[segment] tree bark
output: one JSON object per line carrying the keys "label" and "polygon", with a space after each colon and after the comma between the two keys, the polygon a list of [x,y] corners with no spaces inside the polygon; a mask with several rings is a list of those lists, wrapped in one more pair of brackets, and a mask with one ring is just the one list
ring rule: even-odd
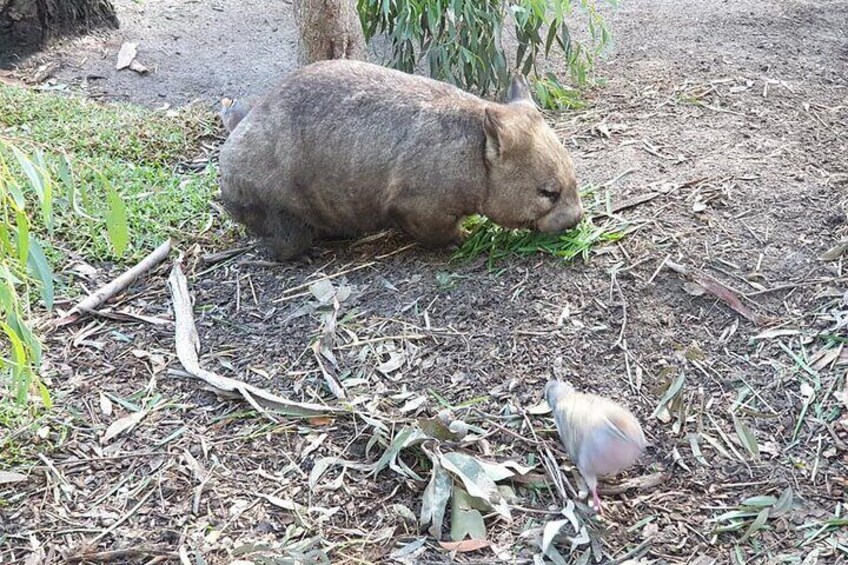
{"label": "tree bark", "polygon": [[300,65],[306,65],[320,60],[333,59],[352,59],[365,60],[366,56],[364,36],[356,6],[356,0],[293,0],[293,11],[298,30],[299,41],[298,58]]}
{"label": "tree bark", "polygon": [[41,44],[45,39],[75,33],[84,33],[100,27],[118,28],[119,23],[111,0],[0,0],[0,35],[4,35],[13,44]]}

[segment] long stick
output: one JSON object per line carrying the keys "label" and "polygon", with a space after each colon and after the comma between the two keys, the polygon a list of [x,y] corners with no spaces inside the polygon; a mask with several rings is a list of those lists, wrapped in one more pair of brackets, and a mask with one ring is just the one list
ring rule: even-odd
{"label": "long stick", "polygon": [[60,327],[74,323],[90,310],[95,310],[104,303],[127,288],[131,283],[163,261],[170,253],[172,245],[169,238],[134,266],[123,273],[82,300],[75,306],[62,318],[55,323],[55,327]]}
{"label": "long stick", "polygon": [[201,367],[199,360],[200,340],[194,321],[191,301],[186,278],[180,267],[179,262],[175,261],[168,282],[172,297],[175,321],[175,343],[177,356],[185,371],[192,376],[205,382],[219,391],[238,394],[256,408],[261,407],[274,409],[288,416],[308,417],[344,412],[341,408],[308,403],[295,402],[250,384],[214,373]]}

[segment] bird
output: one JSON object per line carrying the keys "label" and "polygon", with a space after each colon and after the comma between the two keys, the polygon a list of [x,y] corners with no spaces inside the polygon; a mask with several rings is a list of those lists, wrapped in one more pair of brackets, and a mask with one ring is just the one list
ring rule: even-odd
{"label": "bird", "polygon": [[597,512],[603,514],[600,498],[597,491],[598,476],[614,474],[632,465],[644,451],[646,440],[640,424],[631,412],[616,402],[598,395],[576,391],[570,383],[551,379],[545,386],[544,395],[553,412],[554,421],[567,452],[591,491]]}

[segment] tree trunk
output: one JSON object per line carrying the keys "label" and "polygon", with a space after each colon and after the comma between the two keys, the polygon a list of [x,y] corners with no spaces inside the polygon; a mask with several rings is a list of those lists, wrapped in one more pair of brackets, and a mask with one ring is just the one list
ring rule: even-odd
{"label": "tree trunk", "polygon": [[0,0],[0,33],[10,44],[39,45],[47,38],[79,32],[85,33],[99,27],[117,28],[119,23],[111,0]]}
{"label": "tree trunk", "polygon": [[297,24],[299,39],[299,64],[304,65],[321,60],[332,59],[352,59],[365,60],[366,56],[364,36],[356,6],[356,0],[293,0],[293,12]]}

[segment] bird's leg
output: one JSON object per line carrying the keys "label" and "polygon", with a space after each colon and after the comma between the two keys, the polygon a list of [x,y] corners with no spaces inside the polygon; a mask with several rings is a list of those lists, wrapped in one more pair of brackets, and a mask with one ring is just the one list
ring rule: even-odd
{"label": "bird's leg", "polygon": [[600,498],[597,491],[597,485],[595,485],[592,490],[594,504],[599,515],[603,516],[603,512]]}

